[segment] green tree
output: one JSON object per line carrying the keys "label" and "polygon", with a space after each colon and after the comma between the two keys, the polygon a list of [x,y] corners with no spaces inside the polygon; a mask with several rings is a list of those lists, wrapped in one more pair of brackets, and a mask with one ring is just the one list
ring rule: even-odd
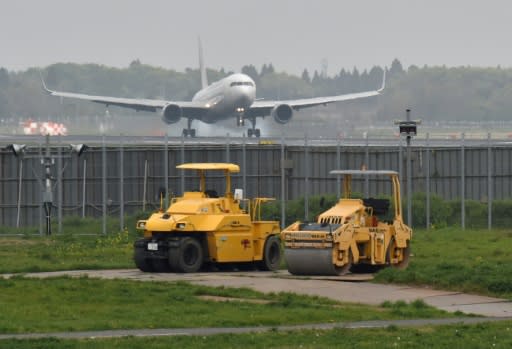
{"label": "green tree", "polygon": [[250,76],[258,85],[259,79],[259,75],[254,65],[244,65],[241,70],[242,73],[247,75]]}
{"label": "green tree", "polygon": [[402,65],[398,59],[396,57],[392,62],[389,70],[389,74],[391,77],[398,76],[404,73],[404,70]]}
{"label": "green tree", "polygon": [[310,83],[311,81],[309,74],[307,69],[304,69],[304,70],[301,77],[305,82]]}

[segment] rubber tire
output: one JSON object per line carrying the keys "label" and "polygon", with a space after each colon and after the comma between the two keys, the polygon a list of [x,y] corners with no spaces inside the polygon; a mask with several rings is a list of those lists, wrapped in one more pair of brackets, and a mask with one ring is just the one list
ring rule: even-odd
{"label": "rubber tire", "polygon": [[394,237],[393,237],[390,242],[387,252],[387,261],[391,267],[395,268],[396,269],[402,270],[406,269],[409,264],[410,260],[410,243],[408,240],[406,246],[404,249],[403,253],[404,257],[402,261],[396,264],[391,264],[391,253],[393,252],[395,241]]}
{"label": "rubber tire", "polygon": [[258,263],[258,269],[266,271],[274,271],[279,268],[282,256],[281,246],[280,241],[278,237],[274,235],[275,236],[271,236],[266,240],[263,252],[263,260]]}
{"label": "rubber tire", "polygon": [[147,259],[144,256],[144,248],[139,247],[135,247],[134,250],[134,261],[137,268],[143,272],[152,272],[154,271],[152,263]]}
{"label": "rubber tire", "polygon": [[166,259],[155,258],[150,260],[151,263],[155,272],[162,273],[168,273],[172,271],[171,267],[168,260]]}
{"label": "rubber tire", "polygon": [[178,248],[171,248],[169,251],[169,258],[171,269],[179,273],[193,273],[199,271],[203,264],[204,258],[204,252],[200,243],[197,239],[190,237],[186,237],[181,240]]}

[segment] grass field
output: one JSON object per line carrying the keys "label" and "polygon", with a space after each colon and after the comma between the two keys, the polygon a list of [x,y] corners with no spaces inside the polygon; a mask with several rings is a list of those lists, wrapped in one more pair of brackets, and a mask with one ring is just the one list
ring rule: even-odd
{"label": "grass field", "polygon": [[51,271],[62,270],[83,269],[133,268],[134,264],[132,259],[133,249],[133,243],[137,236],[124,231],[116,234],[91,236],[69,235],[54,235],[50,237],[42,236],[12,237],[0,236],[0,273]]}
{"label": "grass field", "polygon": [[[0,279],[0,333],[13,333],[148,328],[215,327],[271,325],[388,319],[447,317],[454,316],[430,307],[420,300],[409,304],[403,302],[386,303],[379,307],[354,304],[344,304],[324,298],[303,296],[288,293],[264,294],[247,289],[217,288],[192,285],[183,283],[145,282],[122,280],[105,280],[82,278],[27,279],[19,277],[8,279]],[[201,298],[205,295],[237,298],[243,301],[217,301]],[[263,300],[267,302],[252,302],[247,300]]]}
{"label": "grass field", "polygon": [[196,348],[200,349],[221,348],[225,349],[236,348],[243,348],[247,349],[258,348],[365,348],[371,349],[378,348],[428,348],[445,349],[462,348],[466,349],[495,348],[512,348],[512,321],[474,325],[457,325],[415,328],[398,328],[393,326],[383,329],[338,329],[326,331],[307,331],[279,332],[271,331],[264,333],[255,334],[178,337],[138,338],[133,337],[113,339],[61,340],[55,339],[33,340],[10,340],[0,341],[0,347],[12,349],[30,348],[47,349],[65,349],[80,348],[94,349],[107,348],[111,349],[130,348],[160,349],[169,348]]}
{"label": "grass field", "polygon": [[406,270],[400,271],[389,268],[377,273],[377,281],[384,282],[426,285],[436,288],[504,297],[512,300],[512,231],[498,230],[462,230],[458,228],[447,228],[436,230],[421,230],[414,233],[412,244],[412,257],[410,265]]}
{"label": "grass field", "polygon": [[[463,231],[458,228],[446,228],[430,230],[416,230],[413,237],[411,264],[407,270],[401,271],[390,268],[380,271],[375,279],[379,282],[403,283],[430,286],[430,287],[512,298],[512,231],[500,230],[467,230]],[[103,236],[88,236],[66,235],[48,237],[34,237],[16,238],[0,237],[0,273],[65,270],[77,269],[134,268],[132,257],[132,243],[138,236],[125,232]]]}
{"label": "grass field", "polygon": [[[15,277],[7,280],[0,279],[0,333],[46,332],[106,329],[252,326],[387,319],[447,317],[452,315],[430,308],[420,301],[409,304],[402,302],[384,304],[379,307],[338,303],[327,299],[287,294],[263,294],[247,289],[212,288],[179,283],[152,282],[148,283],[124,280],[102,280],[83,278],[26,279],[22,277]],[[197,337],[130,338],[93,340],[0,340],[0,348],[218,348],[336,348],[341,347],[374,348],[483,348],[512,348],[512,321],[479,325],[430,326],[419,328],[399,328],[350,330],[278,332],[272,331],[260,334],[228,335]],[[377,273],[378,282],[405,283],[512,298],[512,232],[496,230],[465,230],[448,228],[428,231],[416,230],[413,239],[411,264],[407,270],[400,271],[389,268]],[[124,232],[105,236],[80,236],[64,235],[48,237],[0,237],[0,272],[22,272],[76,269],[133,268],[132,255],[132,244],[137,236]],[[237,298],[242,300],[220,302],[201,298],[205,295]],[[249,300],[266,301],[255,304]]]}

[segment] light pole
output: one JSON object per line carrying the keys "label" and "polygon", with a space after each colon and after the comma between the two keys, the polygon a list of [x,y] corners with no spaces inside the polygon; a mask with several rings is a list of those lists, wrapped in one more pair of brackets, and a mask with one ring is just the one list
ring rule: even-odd
{"label": "light pole", "polygon": [[21,200],[22,183],[23,173],[23,156],[25,151],[26,145],[24,144],[10,144],[5,148],[12,151],[16,158],[19,158],[18,184],[17,212],[16,228],[19,228],[20,222]]}
{"label": "light pole", "polygon": [[399,131],[400,135],[406,137],[407,153],[406,171],[407,173],[407,224],[412,227],[412,185],[411,162],[411,149],[410,147],[412,138],[417,135],[417,127],[421,122],[421,120],[411,120],[410,115],[410,109],[406,109],[406,120],[401,120],[395,121],[395,125],[399,125]]}
{"label": "light pole", "polygon": [[[44,176],[42,198],[42,203],[45,211],[46,223],[46,235],[51,235],[51,214],[53,203],[52,178],[52,168],[55,164],[55,159],[51,156],[50,139],[49,135],[46,135],[46,140],[44,156],[41,157],[41,163],[44,168]],[[20,157],[24,152],[27,145],[11,144],[6,147],[6,148],[11,150],[16,157]],[[70,148],[71,152],[75,153],[79,156],[90,147],[84,144],[70,144]],[[19,223],[19,202],[20,198],[18,198],[18,225]],[[20,184],[19,193],[21,193],[21,176],[20,179]]]}

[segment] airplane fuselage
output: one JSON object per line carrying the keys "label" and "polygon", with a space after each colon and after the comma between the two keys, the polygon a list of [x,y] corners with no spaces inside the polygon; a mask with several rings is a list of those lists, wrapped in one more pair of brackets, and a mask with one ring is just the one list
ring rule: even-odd
{"label": "airplane fuselage", "polygon": [[256,91],[256,87],[252,78],[245,74],[238,73],[230,75],[227,77],[213,83],[207,87],[197,92],[192,99],[193,102],[204,102],[208,107],[208,111],[200,120],[206,123],[214,123],[220,120],[227,119],[248,110],[255,100]]}

